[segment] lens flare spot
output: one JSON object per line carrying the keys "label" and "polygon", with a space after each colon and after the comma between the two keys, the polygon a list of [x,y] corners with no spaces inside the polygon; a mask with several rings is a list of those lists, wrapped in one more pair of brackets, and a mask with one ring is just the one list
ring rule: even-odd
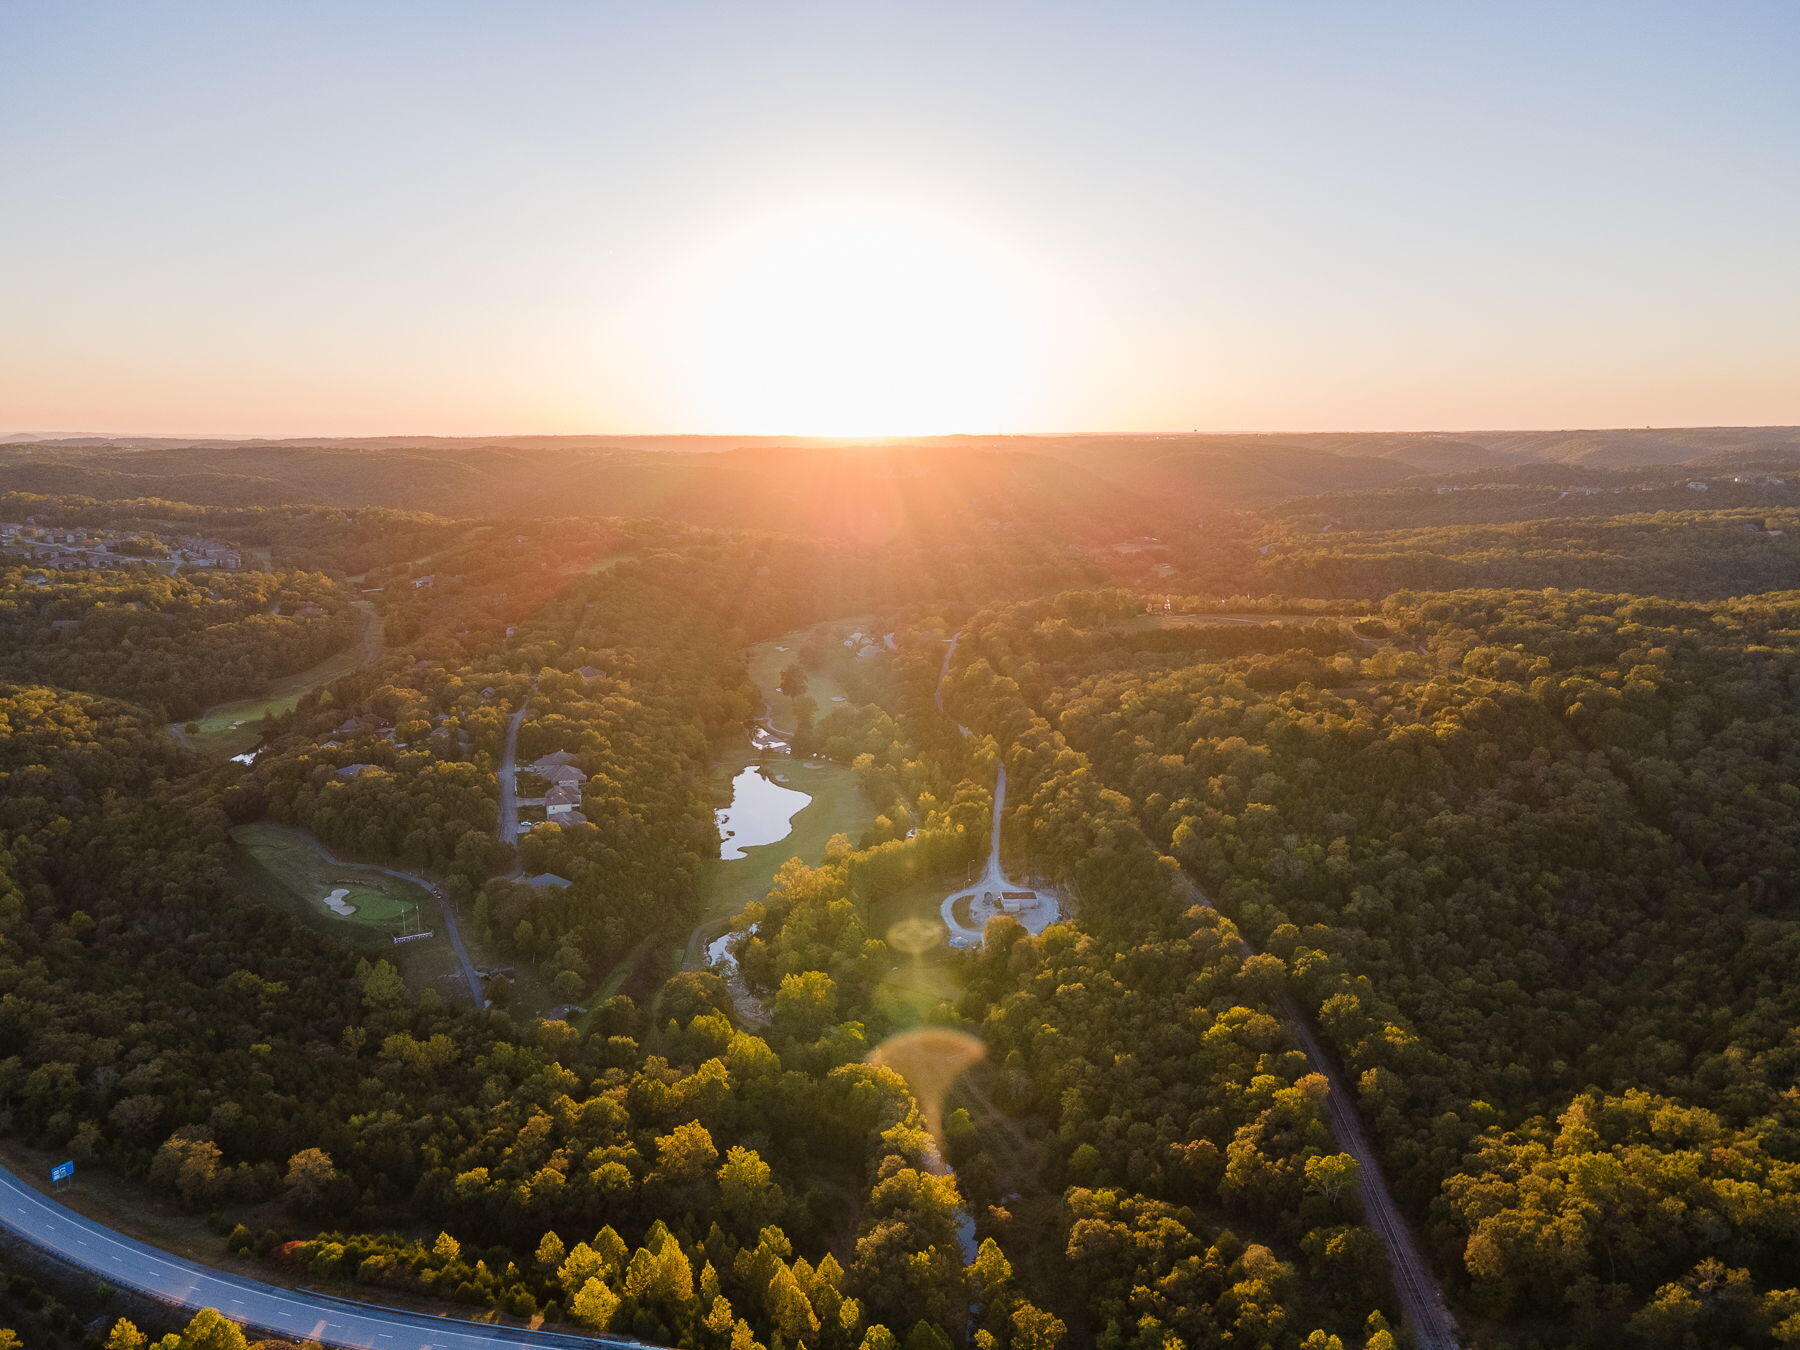
{"label": "lens flare spot", "polygon": [[916,916],[902,919],[890,927],[886,934],[886,940],[890,948],[905,955],[921,956],[946,944],[947,930],[940,921]]}
{"label": "lens flare spot", "polygon": [[895,1070],[904,1079],[916,1099],[927,1126],[940,1148],[943,1144],[942,1115],[949,1092],[963,1071],[986,1057],[986,1045],[975,1036],[950,1027],[922,1027],[894,1034],[871,1052],[868,1062]]}

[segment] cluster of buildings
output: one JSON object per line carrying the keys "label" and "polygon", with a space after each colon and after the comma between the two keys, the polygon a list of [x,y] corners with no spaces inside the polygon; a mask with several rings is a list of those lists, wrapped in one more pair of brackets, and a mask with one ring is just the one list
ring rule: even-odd
{"label": "cluster of buildings", "polygon": [[[351,717],[334,728],[327,738],[316,742],[317,749],[339,749],[345,746],[349,738],[373,735],[391,745],[401,745],[398,729],[392,722],[371,713]],[[468,733],[460,727],[453,727],[449,714],[438,713],[428,718],[434,744],[442,740],[440,748],[466,755],[473,746]],[[376,767],[371,765],[350,765],[336,771],[339,776],[350,777],[360,776],[346,770]]]}
{"label": "cluster of buildings", "polygon": [[[46,525],[38,517],[28,517],[24,523],[0,522],[0,557],[21,559],[48,570],[88,570],[149,564],[173,573],[182,566],[233,569],[243,566],[239,549],[205,538],[180,536],[168,539],[138,530],[129,531],[68,525]],[[139,552],[145,540],[153,541],[165,552],[151,553]]]}
{"label": "cluster of buildings", "polygon": [[[1558,499],[1575,496],[1616,495],[1632,491],[1650,493],[1667,491],[1676,485],[1665,481],[1612,486],[1578,485],[1557,489]],[[1726,478],[1689,480],[1683,484],[1688,491],[1707,492],[1714,486],[1784,486],[1786,481],[1780,474],[1734,474]],[[1465,492],[1495,492],[1529,490],[1529,485],[1514,483],[1439,484],[1432,489],[1437,496]]]}
{"label": "cluster of buildings", "polygon": [[[520,807],[543,806],[545,821],[567,826],[587,824],[587,817],[582,814],[583,785],[589,776],[575,765],[575,756],[567,751],[558,750],[542,756],[527,767],[548,785],[542,798],[520,798]],[[525,834],[536,822],[520,821],[520,833]]]}
{"label": "cluster of buildings", "polygon": [[866,659],[877,656],[885,649],[891,651],[896,649],[895,633],[890,632],[878,640],[876,636],[856,631],[843,640],[843,645],[859,658]]}

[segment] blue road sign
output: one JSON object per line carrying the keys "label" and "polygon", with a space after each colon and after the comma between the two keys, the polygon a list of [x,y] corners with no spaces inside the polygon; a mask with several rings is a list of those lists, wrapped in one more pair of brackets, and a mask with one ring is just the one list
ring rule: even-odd
{"label": "blue road sign", "polygon": [[73,1177],[75,1170],[75,1164],[72,1160],[64,1162],[53,1167],[50,1172],[51,1180],[57,1182],[65,1181]]}

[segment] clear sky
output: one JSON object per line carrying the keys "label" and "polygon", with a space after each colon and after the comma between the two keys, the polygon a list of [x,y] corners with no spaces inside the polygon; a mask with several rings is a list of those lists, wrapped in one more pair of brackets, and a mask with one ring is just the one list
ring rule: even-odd
{"label": "clear sky", "polygon": [[1011,3],[1007,0],[769,3],[298,0],[281,4],[0,0],[0,431],[262,434],[1367,429],[1800,423],[1800,5],[1787,0],[1344,3]]}

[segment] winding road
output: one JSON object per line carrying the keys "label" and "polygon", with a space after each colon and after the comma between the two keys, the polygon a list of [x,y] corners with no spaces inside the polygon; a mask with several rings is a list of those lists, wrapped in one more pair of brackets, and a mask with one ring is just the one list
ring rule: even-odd
{"label": "winding road", "polygon": [[[1007,788],[1007,771],[1003,763],[998,766],[991,811],[990,847],[983,871],[974,883],[947,896],[939,911],[953,947],[979,947],[985,941],[985,915],[1007,913],[1036,936],[1062,916],[1059,898],[1052,892],[1007,878],[1002,868],[1001,831]],[[1031,895],[1031,901],[1014,901],[1011,909],[999,898],[1007,893]],[[967,923],[958,916],[957,905],[966,900],[971,914]]]}
{"label": "winding road", "polygon": [[446,932],[464,980],[477,1007],[485,1008],[490,1005],[480,978],[467,952],[458,924],[452,899],[442,885],[420,874],[377,864],[357,864],[418,885],[432,895],[437,904]]}
{"label": "winding road", "polygon": [[0,1168],[0,1226],[106,1282],[191,1311],[211,1308],[252,1329],[299,1341],[366,1350],[644,1350],[645,1343],[614,1336],[583,1336],[480,1323],[394,1309],[304,1290],[284,1289],[179,1258],[118,1233],[62,1205]]}
{"label": "winding road", "polygon": [[478,1008],[489,1006],[481,981],[463,943],[452,900],[441,884],[421,874],[376,863],[358,862],[337,858],[318,838],[300,831],[319,855],[334,866],[358,868],[381,873],[418,886],[432,896],[438,907],[445,931],[473,1000]]}

